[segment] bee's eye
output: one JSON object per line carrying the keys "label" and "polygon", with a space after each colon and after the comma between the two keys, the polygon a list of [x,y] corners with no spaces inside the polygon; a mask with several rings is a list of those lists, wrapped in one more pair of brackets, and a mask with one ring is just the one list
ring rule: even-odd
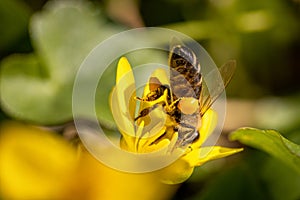
{"label": "bee's eye", "polygon": [[178,107],[183,114],[192,114],[196,112],[199,108],[199,105],[198,100],[192,97],[187,97],[183,98],[179,101],[178,106]]}

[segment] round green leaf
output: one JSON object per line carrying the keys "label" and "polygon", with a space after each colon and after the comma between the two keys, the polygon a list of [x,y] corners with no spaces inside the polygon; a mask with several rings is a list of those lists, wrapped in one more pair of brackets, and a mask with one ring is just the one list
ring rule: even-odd
{"label": "round green leaf", "polygon": [[1,102],[4,110],[12,116],[21,119],[43,124],[55,124],[64,122],[72,118],[72,112],[71,108],[73,83],[78,69],[80,65],[89,52],[99,43],[120,30],[101,19],[100,12],[94,8],[88,2],[74,1],[54,1],[48,3],[43,10],[32,17],[30,24],[30,30],[32,42],[35,50],[34,54],[28,55],[14,55],[9,57],[2,62],[0,78]]}

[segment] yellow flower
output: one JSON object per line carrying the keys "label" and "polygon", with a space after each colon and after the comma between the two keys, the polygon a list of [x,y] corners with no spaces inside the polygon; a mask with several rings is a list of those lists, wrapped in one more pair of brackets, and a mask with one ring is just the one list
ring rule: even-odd
{"label": "yellow flower", "polygon": [[[154,109],[141,119],[137,119],[138,125],[135,127],[134,117],[136,113],[136,106],[137,102],[136,97],[135,79],[130,64],[126,58],[122,57],[119,61],[117,69],[116,81],[116,85],[112,92],[110,104],[113,115],[122,137],[120,143],[121,148],[127,151],[135,153],[146,153],[159,152],[163,155],[167,156],[171,153],[177,152],[182,154],[179,158],[168,166],[154,172],[158,174],[162,182],[170,184],[175,184],[180,183],[188,179],[192,174],[194,167],[199,166],[209,161],[234,154],[243,150],[242,148],[229,148],[216,146],[200,147],[210,135],[214,129],[217,123],[217,116],[216,112],[210,109],[205,113],[202,119],[201,126],[199,130],[201,137],[187,147],[189,148],[180,148],[175,145],[178,137],[178,133],[173,131],[174,122],[164,112],[160,107]],[[152,106],[160,102],[166,101],[167,97],[167,89],[162,96],[154,101],[140,101],[139,111]],[[164,69],[158,69],[153,72],[151,77],[155,77],[161,84],[170,84]],[[144,96],[151,92],[150,88],[155,82],[155,78],[151,85],[149,82],[144,89]]]}
{"label": "yellow flower", "polygon": [[160,183],[155,175],[149,173],[141,174],[136,174],[121,172],[108,167],[97,160],[84,149],[80,148],[76,149],[62,137],[56,133],[15,122],[0,124],[0,197],[4,199],[47,199],[98,200],[106,199],[113,200],[130,200],[138,198],[145,200],[150,200],[154,199],[163,200],[168,199],[175,191],[177,187]]}
{"label": "yellow flower", "polygon": [[0,125],[0,134],[0,196],[6,199],[62,199],[62,194],[66,189],[66,185],[72,177],[77,164],[77,160],[76,151],[65,141],[56,134],[52,132],[14,122],[9,122]]}

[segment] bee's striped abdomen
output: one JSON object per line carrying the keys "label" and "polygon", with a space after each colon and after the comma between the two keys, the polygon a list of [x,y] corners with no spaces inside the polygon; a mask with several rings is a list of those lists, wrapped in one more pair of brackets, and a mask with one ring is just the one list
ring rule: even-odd
{"label": "bee's striped abdomen", "polygon": [[182,97],[193,97],[199,99],[201,88],[201,82],[202,80],[200,72],[200,65],[197,59],[195,54],[188,48],[184,46],[178,45],[172,49],[170,57],[170,69],[171,67],[170,78],[171,88],[173,93],[177,98]]}

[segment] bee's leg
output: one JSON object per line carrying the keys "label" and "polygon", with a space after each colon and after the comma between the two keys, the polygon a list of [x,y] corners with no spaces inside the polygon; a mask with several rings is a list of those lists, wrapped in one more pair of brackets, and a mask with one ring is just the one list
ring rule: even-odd
{"label": "bee's leg", "polygon": [[143,98],[135,96],[134,99],[136,100],[143,101],[147,101],[147,99],[145,98]]}
{"label": "bee's leg", "polygon": [[176,111],[177,105],[181,99],[182,98],[180,98],[176,99],[176,100],[171,102],[170,104],[167,102],[165,102],[165,103],[167,107],[167,112],[171,113],[174,112],[175,109]]}
{"label": "bee's leg", "polygon": [[177,99],[170,104],[170,106],[176,106],[182,98],[179,98]]}
{"label": "bee's leg", "polygon": [[147,116],[151,111],[158,107],[159,104],[155,104],[151,107],[146,108],[141,111],[140,112],[138,116],[133,120],[135,121],[139,119],[139,118]]}

